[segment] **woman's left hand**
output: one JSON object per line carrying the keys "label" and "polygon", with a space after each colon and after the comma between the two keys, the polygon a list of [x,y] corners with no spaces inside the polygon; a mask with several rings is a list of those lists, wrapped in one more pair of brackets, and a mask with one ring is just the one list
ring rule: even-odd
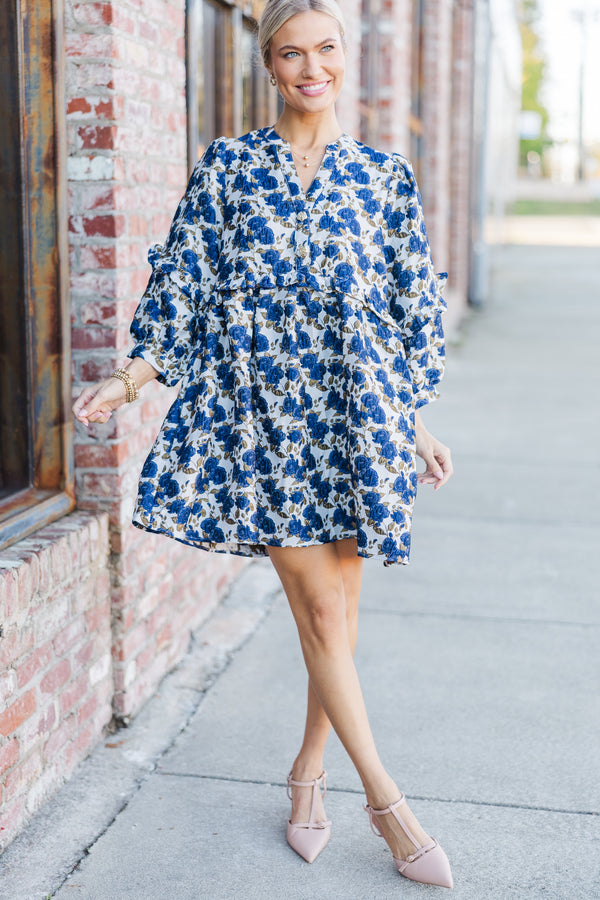
{"label": "woman's left hand", "polygon": [[418,412],[415,415],[416,447],[416,452],[426,463],[425,471],[417,475],[417,484],[434,484],[436,491],[444,485],[453,474],[453,469],[450,449],[439,441],[427,431]]}

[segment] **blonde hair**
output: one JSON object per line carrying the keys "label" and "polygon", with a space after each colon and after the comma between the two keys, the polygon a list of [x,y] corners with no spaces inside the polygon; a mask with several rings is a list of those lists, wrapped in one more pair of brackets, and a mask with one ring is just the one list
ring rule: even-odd
{"label": "blonde hair", "polygon": [[268,0],[260,18],[258,32],[258,41],[264,64],[268,67],[271,63],[270,44],[275,33],[293,16],[300,13],[310,11],[320,12],[328,15],[334,19],[338,26],[343,47],[346,47],[345,34],[345,25],[342,11],[336,0]]}

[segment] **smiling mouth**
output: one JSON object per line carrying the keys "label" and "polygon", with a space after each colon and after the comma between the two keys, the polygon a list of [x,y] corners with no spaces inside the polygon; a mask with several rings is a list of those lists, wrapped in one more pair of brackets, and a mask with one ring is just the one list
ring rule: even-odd
{"label": "smiling mouth", "polygon": [[329,85],[329,81],[324,81],[313,84],[306,84],[297,86],[298,90],[307,95],[316,95],[321,93],[325,91]]}

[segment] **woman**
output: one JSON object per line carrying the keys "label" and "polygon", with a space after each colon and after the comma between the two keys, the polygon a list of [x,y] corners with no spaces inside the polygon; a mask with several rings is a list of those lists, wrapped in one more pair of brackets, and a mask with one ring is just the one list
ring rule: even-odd
{"label": "woman", "polygon": [[[332,725],[362,778],[372,827],[387,840],[400,873],[413,880],[452,887],[452,876],[444,851],[421,827],[377,755],[353,661],[363,557],[381,557],[386,565],[408,562],[411,514],[417,481],[440,488],[452,474],[450,451],[426,431],[417,409],[435,397],[443,366],[441,278],[433,273],[418,191],[409,163],[399,155],[377,152],[342,132],[333,107],[344,79],[345,43],[343,17],[335,0],[268,0],[258,33],[264,62],[285,103],[277,124],[238,137],[213,140],[195,169],[164,246],[151,248],[152,276],[131,328],[136,343],[127,369],[83,392],[73,407],[81,423],[102,422],[152,378],[181,388],[142,471],[134,524],[210,551],[269,556],[280,578],[296,622],[309,677],[305,738],[287,780],[293,808],[287,828],[288,843],[311,863],[327,843],[331,828],[324,811],[323,750]],[[425,472],[416,478],[415,452],[426,462]]]}

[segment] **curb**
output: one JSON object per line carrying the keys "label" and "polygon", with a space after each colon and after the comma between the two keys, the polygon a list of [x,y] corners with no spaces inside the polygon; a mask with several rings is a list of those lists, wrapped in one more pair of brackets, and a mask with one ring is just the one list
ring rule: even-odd
{"label": "curb", "polygon": [[103,738],[69,780],[36,814],[0,858],[0,899],[5,900],[49,900],[73,872],[155,769],[159,761],[186,727],[210,688],[268,614],[275,597],[282,588],[269,560],[256,560],[246,567],[212,615],[192,636],[189,651],[176,668],[164,677],[156,692],[130,724]]}

